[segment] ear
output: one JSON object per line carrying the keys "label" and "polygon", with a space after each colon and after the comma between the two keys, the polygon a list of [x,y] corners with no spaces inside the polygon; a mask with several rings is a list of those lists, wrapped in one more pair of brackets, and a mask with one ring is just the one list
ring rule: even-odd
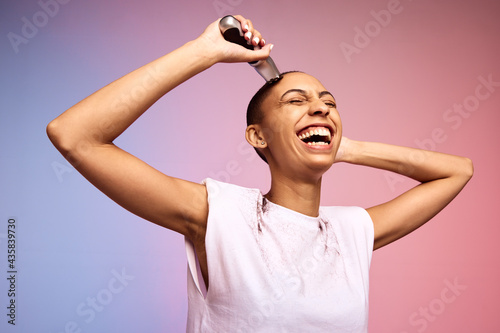
{"label": "ear", "polygon": [[267,142],[262,132],[263,132],[258,124],[252,124],[247,127],[245,135],[247,142],[255,148],[266,148],[267,146]]}

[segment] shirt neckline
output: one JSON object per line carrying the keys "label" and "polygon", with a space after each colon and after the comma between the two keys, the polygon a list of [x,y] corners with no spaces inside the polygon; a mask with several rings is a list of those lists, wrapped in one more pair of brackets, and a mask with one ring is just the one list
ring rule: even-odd
{"label": "shirt neckline", "polygon": [[312,222],[316,222],[320,220],[321,216],[321,208],[320,208],[318,216],[314,217],[298,212],[294,210],[275,203],[269,200],[261,193],[260,194],[260,201],[266,205],[270,205],[268,206],[273,208],[279,210],[285,214],[300,220],[307,220]]}

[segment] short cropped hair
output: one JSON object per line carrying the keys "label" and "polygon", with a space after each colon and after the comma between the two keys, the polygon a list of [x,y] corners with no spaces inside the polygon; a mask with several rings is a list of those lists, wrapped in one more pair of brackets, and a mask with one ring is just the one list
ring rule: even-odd
{"label": "short cropped hair", "polygon": [[[270,81],[267,82],[257,91],[248,104],[246,116],[247,126],[255,124],[260,124],[264,117],[264,112],[262,109],[262,104],[269,94],[271,90],[281,79],[285,75],[291,73],[302,73],[299,71],[288,71],[281,74],[278,80]],[[267,161],[265,157],[258,149],[254,148],[259,156],[267,163]]]}

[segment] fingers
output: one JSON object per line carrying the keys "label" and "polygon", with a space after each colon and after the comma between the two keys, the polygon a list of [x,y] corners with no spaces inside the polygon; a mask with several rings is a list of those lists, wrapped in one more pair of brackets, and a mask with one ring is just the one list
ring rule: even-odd
{"label": "fingers", "polygon": [[240,21],[244,35],[244,36],[247,41],[251,41],[252,46],[257,46],[264,47],[266,44],[266,42],[259,31],[255,29],[254,28],[252,23],[251,20],[247,19],[240,15],[234,15],[235,18]]}
{"label": "fingers", "polygon": [[211,35],[208,43],[212,43],[215,47],[216,54],[213,58],[217,58],[216,62],[251,62],[266,59],[269,55],[273,45],[266,43],[259,31],[255,30],[252,22],[240,15],[233,15],[240,22],[244,36],[246,41],[250,41],[250,45],[254,46],[252,51],[246,48],[232,43],[227,43],[218,31],[218,39]]}

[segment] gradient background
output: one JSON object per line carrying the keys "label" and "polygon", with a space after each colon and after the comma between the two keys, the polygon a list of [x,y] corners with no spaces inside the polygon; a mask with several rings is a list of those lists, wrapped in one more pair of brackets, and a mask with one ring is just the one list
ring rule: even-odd
{"label": "gradient background", "polygon": [[[500,3],[496,0],[400,0],[397,13],[382,28],[372,15],[388,8],[388,1],[252,1],[248,0],[188,1],[75,0],[47,7],[51,15],[43,14],[41,4],[34,1],[2,1],[0,7],[1,54],[0,177],[0,332],[184,332],[186,313],[186,263],[182,237],[145,221],[123,210],[84,180],[53,147],[45,135],[45,125],[60,113],[102,86],[198,36],[211,21],[230,13],[240,13],[252,19],[268,41],[276,45],[271,55],[282,71],[298,69],[317,76],[336,97],[347,137],[432,149],[470,157],[475,163],[475,177],[453,203],[423,228],[374,254],[371,272],[370,333],[450,332],[499,332],[500,266],[499,220],[500,66]],[[198,182],[208,176],[240,185],[268,189],[269,177],[265,166],[244,143],[244,112],[247,102],[264,81],[247,64],[219,64],[169,93],[117,140],[117,144],[167,174]],[[338,164],[324,178],[323,201],[324,205],[345,204],[367,207],[388,200],[415,183],[374,169]],[[17,326],[7,325],[7,218],[17,219]],[[21,34],[26,20],[38,22],[38,30],[15,50],[7,34]],[[106,303],[92,320],[75,310],[97,295]],[[355,45],[357,30],[368,28],[370,39],[348,58],[339,45]],[[121,292],[112,294],[108,291],[114,272],[123,272],[131,278]],[[497,85],[480,91],[490,95],[473,106],[480,77],[489,78]],[[470,112],[446,121],[454,104],[469,103]],[[463,287],[453,291],[447,287],[451,282]],[[433,131],[441,132],[434,140]]]}

